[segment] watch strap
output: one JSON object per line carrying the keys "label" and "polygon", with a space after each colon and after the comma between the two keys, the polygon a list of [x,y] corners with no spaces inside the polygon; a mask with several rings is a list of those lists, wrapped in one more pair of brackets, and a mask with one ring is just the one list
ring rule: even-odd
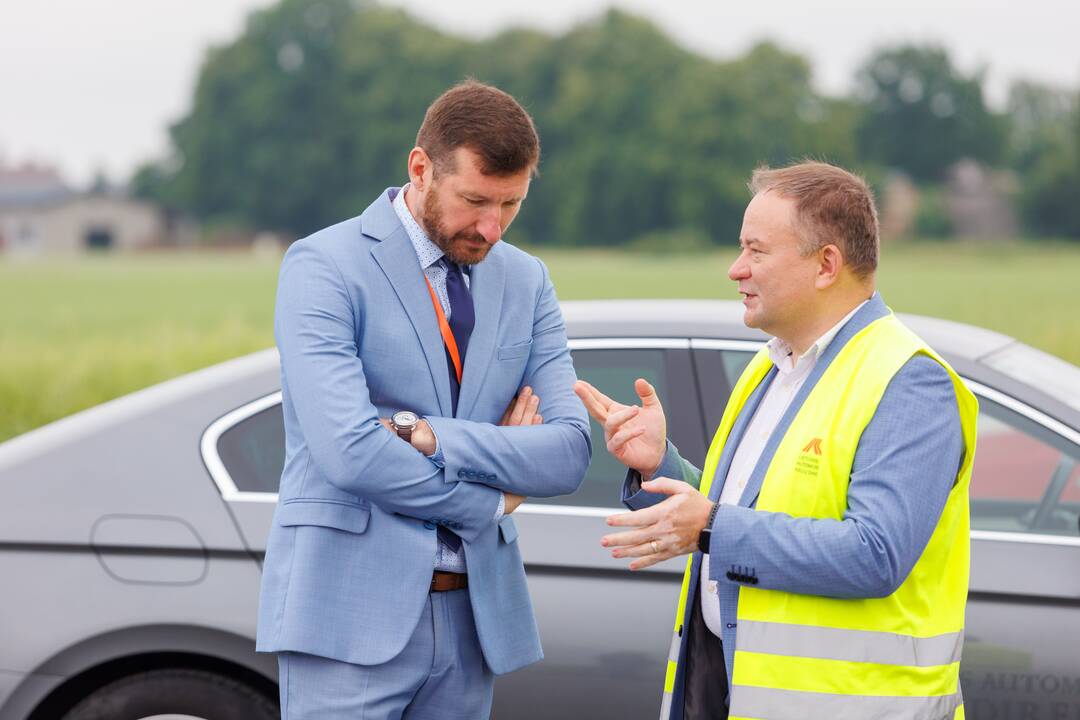
{"label": "watch strap", "polygon": [[698,544],[698,549],[703,553],[708,554],[711,540],[711,530],[717,514],[720,503],[714,502],[706,523],[699,535]]}

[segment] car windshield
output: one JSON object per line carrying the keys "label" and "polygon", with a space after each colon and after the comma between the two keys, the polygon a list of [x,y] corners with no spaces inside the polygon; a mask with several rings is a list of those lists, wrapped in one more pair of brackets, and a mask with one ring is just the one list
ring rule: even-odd
{"label": "car windshield", "polygon": [[1071,407],[1080,410],[1080,368],[1073,365],[1057,357],[1020,343],[1013,343],[981,360],[986,364],[1018,381],[1028,385],[1064,402]]}

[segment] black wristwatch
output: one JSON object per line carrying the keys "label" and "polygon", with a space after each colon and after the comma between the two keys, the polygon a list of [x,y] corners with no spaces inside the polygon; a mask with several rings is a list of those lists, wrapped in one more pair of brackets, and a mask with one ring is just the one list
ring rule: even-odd
{"label": "black wristwatch", "polygon": [[714,503],[710,512],[705,526],[700,533],[698,541],[698,547],[701,552],[708,554],[711,540],[711,529],[715,519],[720,503]]}
{"label": "black wristwatch", "polygon": [[420,417],[416,413],[409,411],[398,411],[390,418],[390,425],[403,440],[411,443],[411,437],[414,430],[420,421]]}

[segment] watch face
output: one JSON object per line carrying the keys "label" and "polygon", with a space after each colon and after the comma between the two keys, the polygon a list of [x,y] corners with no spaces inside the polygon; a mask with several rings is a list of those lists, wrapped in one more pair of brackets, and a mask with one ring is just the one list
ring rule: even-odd
{"label": "watch face", "polygon": [[419,417],[414,413],[410,411],[399,411],[392,416],[391,420],[394,425],[400,427],[409,427],[415,425],[419,422]]}

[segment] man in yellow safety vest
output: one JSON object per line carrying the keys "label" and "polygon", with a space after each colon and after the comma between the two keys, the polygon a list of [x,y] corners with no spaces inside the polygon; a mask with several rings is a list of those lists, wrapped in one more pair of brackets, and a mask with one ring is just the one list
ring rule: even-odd
{"label": "man in yellow safety vest", "polygon": [[969,567],[969,489],[978,403],[947,363],[895,318],[874,288],[879,246],[876,208],[864,180],[824,162],[755,171],[740,238],[741,252],[727,273],[744,297],[745,323],[774,336],[746,367],[734,388],[701,471],[682,459],[667,438],[664,412],[652,387],[640,378],[635,385],[641,405],[621,405],[583,381],[574,388],[604,430],[609,451],[630,469],[622,496],[631,512],[609,517],[608,524],[625,529],[600,541],[636,569],[689,553],[665,681],[661,718],[675,720],[725,717],[779,720],[955,719],[964,717],[959,674]]}

